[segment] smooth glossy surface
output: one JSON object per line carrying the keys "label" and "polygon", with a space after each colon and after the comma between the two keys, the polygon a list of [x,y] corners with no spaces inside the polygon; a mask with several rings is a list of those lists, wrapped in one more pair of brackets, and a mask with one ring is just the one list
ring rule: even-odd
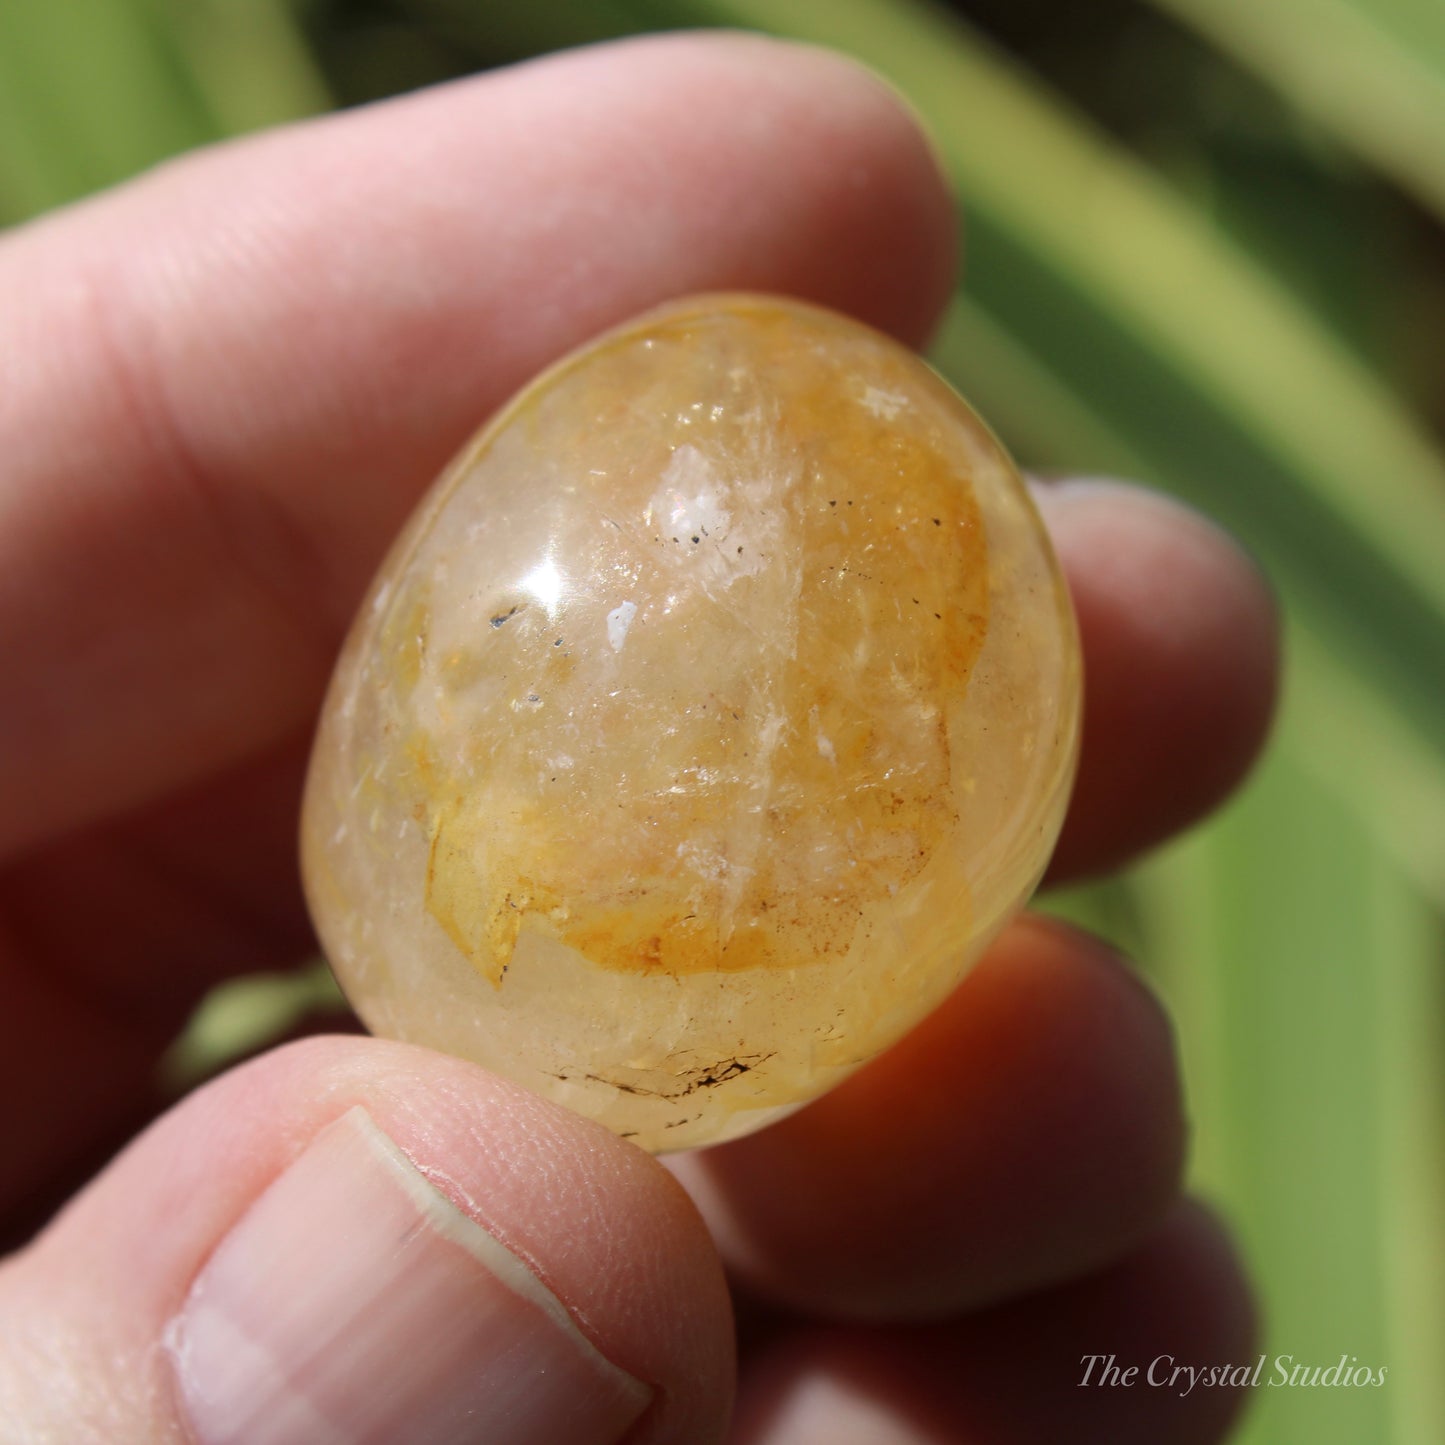
{"label": "smooth glossy surface", "polygon": [[695,297],[613,331],[538,379],[471,446],[423,504],[377,578],[339,663],[312,761],[302,852],[314,918],[343,987],[371,1028],[471,1058],[601,1120],[650,1149],[688,1147],[743,1133],[835,1083],[922,1018],[1035,885],[1061,822],[1076,749],[1080,679],[1073,617],[1047,541],[1013,467],[984,426],[932,372],[899,345],[839,316],[775,298]]}

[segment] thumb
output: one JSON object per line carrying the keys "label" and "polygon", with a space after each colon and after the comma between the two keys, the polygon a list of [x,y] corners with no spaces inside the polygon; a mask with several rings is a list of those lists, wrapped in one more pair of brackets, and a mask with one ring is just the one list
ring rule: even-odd
{"label": "thumb", "polygon": [[318,1039],[284,1048],[231,1073],[183,1102],[139,1138],[26,1249],[0,1267],[0,1440],[71,1445],[232,1445],[475,1445],[697,1445],[723,1436],[732,1379],[731,1319],[719,1262],[692,1205],[655,1161],[612,1135],[470,1065],[408,1046],[367,1039]]}

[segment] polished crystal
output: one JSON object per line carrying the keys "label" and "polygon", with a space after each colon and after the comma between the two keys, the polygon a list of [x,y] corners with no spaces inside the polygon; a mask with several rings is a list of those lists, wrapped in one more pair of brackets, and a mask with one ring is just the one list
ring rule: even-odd
{"label": "polished crystal", "polygon": [[1070,604],[1039,519],[1008,456],[960,398],[906,348],[846,318],[776,297],[716,296],[678,302],[605,335],[543,374],[476,438],[423,502],[374,582],[337,667],[312,760],[303,827],[304,870],[315,922],[344,990],[373,1030],[465,1056],[605,1123],[649,1149],[688,1147],[742,1134],[829,1087],[896,1039],[937,1004],[1038,880],[1063,816],[1076,748],[1081,673]]}

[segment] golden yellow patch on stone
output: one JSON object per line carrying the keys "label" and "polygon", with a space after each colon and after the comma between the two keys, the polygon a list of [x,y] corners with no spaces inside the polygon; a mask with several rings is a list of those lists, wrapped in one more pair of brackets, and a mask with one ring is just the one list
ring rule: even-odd
{"label": "golden yellow patch on stone", "polygon": [[852,321],[779,298],[699,297],[645,316],[572,355],[534,383],[476,439],[423,504],[373,585],[334,677],[308,781],[302,852],[315,921],[343,986],[373,1029],[474,1058],[657,1148],[684,1147],[742,1133],[831,1085],[924,1016],[1036,882],[1062,817],[1076,746],[1079,676],[1072,616],[1043,532],[1007,456],[959,398],[907,350]]}

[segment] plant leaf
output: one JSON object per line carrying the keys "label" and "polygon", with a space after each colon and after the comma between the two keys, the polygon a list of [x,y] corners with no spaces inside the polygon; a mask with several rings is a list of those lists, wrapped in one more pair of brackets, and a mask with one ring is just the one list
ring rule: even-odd
{"label": "plant leaf", "polygon": [[1199,0],[1151,0],[1155,4],[1200,32],[1258,75],[1318,125],[1445,217],[1445,9],[1430,0]]}

